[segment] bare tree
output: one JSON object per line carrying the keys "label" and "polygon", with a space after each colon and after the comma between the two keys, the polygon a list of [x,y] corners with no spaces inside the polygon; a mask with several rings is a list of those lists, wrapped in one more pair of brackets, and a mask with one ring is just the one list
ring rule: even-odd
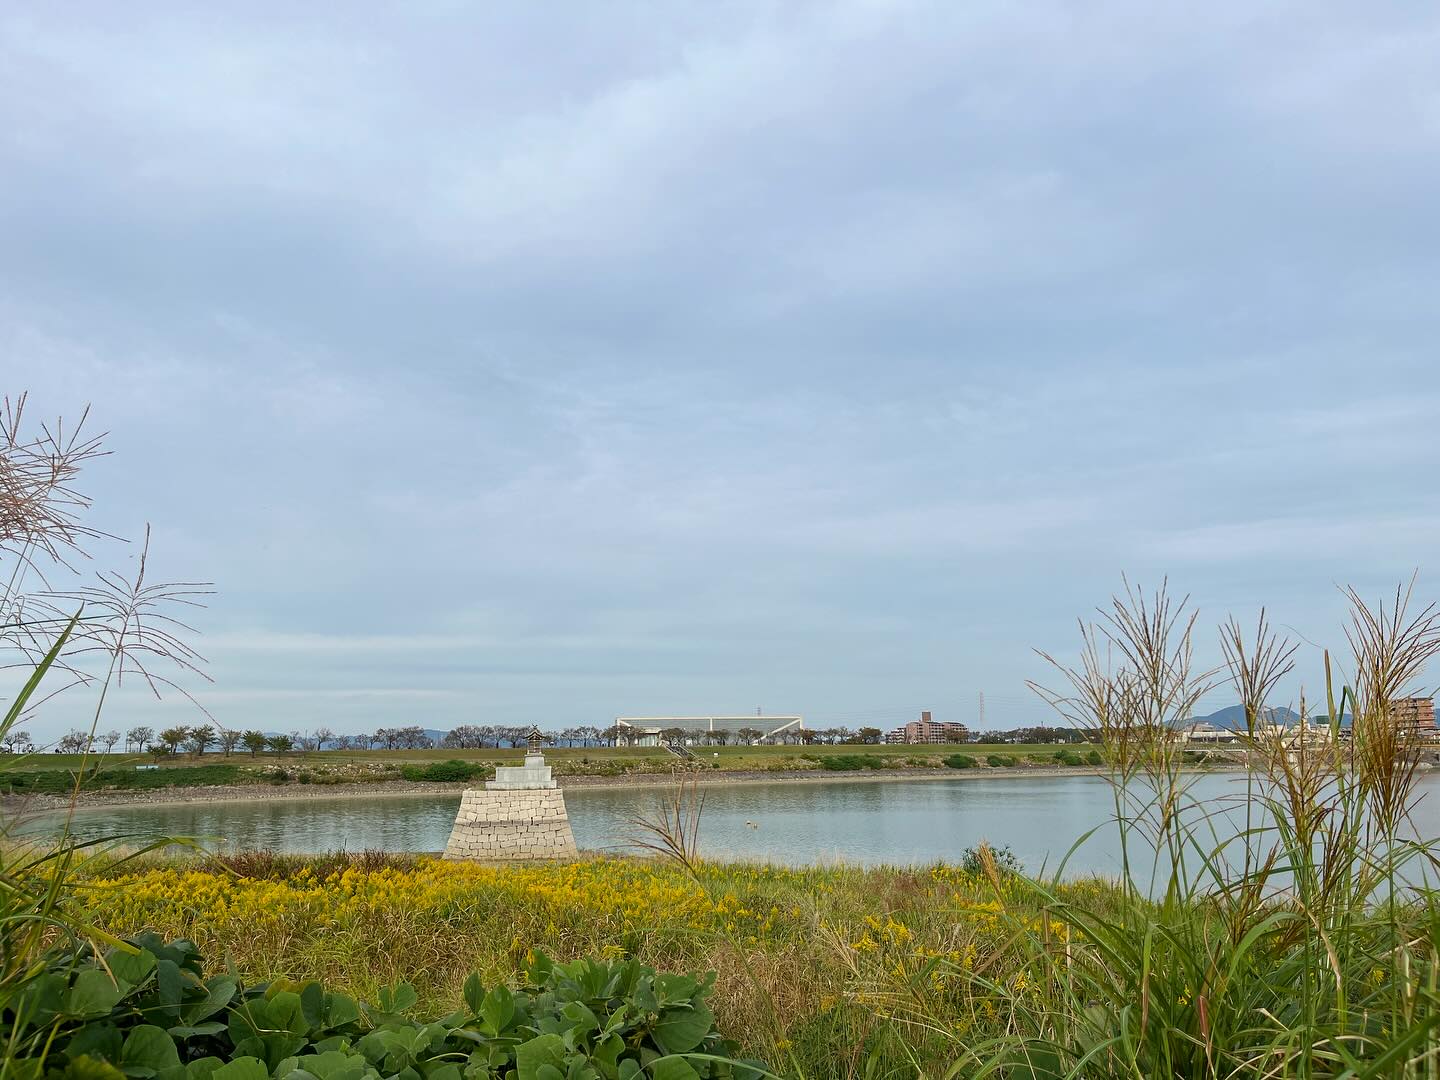
{"label": "bare tree", "polygon": [[327,743],[333,743],[336,737],[333,731],[327,727],[321,726],[314,731],[315,749],[320,750],[324,750]]}
{"label": "bare tree", "polygon": [[112,730],[98,737],[98,741],[103,745],[106,753],[108,754],[112,752],[113,748],[120,740],[122,736],[119,731]]}
{"label": "bare tree", "polygon": [[155,736],[152,728],[145,726],[138,726],[126,732],[126,741],[127,749],[133,746],[139,753],[144,753]]}
{"label": "bare tree", "polygon": [[33,742],[30,734],[22,729],[12,727],[0,736],[0,749],[7,753],[20,754],[30,753],[33,749]]}

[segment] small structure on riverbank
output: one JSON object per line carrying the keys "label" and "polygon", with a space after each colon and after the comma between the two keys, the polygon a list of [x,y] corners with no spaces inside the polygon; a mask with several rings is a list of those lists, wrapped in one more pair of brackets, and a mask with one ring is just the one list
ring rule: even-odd
{"label": "small structure on riverbank", "polygon": [[484,789],[466,789],[444,854],[445,859],[488,861],[536,860],[575,857],[577,852],[563,797],[540,750],[541,732],[532,728],[524,766],[497,766],[495,779],[487,782]]}

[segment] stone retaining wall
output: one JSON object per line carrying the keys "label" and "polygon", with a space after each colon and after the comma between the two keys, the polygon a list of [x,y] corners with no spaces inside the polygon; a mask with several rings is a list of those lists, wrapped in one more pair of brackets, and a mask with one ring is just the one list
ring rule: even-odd
{"label": "stone retaining wall", "polygon": [[570,827],[562,790],[552,789],[468,789],[463,793],[461,805],[444,854],[444,858],[488,861],[549,859],[575,857],[577,850]]}

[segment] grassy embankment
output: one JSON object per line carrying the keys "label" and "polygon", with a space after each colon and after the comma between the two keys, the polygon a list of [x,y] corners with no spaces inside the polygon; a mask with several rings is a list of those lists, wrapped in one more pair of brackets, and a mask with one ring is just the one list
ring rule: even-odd
{"label": "grassy embankment", "polygon": [[[866,1059],[884,1067],[872,1075],[912,1075],[912,1058],[933,1074],[955,1058],[955,1039],[993,1031],[1003,999],[977,994],[966,975],[989,970],[1000,980],[1014,978],[1010,919],[1023,908],[1032,927],[1039,927],[1038,908],[1024,898],[1017,880],[942,866],[925,869],[802,868],[703,865],[697,882],[674,865],[648,860],[596,859],[567,864],[491,867],[381,854],[303,859],[252,853],[206,864],[172,864],[94,885],[86,904],[101,926],[126,935],[145,929],[194,940],[217,969],[231,963],[244,979],[319,978],[331,987],[374,1001],[382,987],[402,979],[416,985],[423,1013],[441,1015],[457,1005],[465,976],[477,970],[487,983],[515,980],[533,946],[559,959],[632,956],[668,971],[714,970],[719,973],[713,1004],[721,1030],[738,1034],[748,1051],[770,1061],[790,1063],[785,1075],[866,1075]],[[951,1029],[939,1035],[885,1021],[913,996],[947,1016]],[[1100,902],[1109,887],[1089,882],[1068,890]]]}
{"label": "grassy embankment", "polygon": [[[85,790],[152,790],[174,787],[258,784],[339,784],[399,781],[460,781],[490,775],[497,764],[517,764],[524,750],[426,750],[329,751],[291,754],[173,756],[153,762],[146,756],[95,753],[84,759]],[[801,747],[779,746],[697,748],[697,768],[706,772],[737,773],[943,769],[956,755],[973,760],[973,768],[1079,765],[1091,749],[1083,746],[965,744],[945,746],[842,745]],[[650,775],[670,775],[680,760],[658,748],[558,748],[546,749],[546,759],[559,777]],[[26,758],[22,766],[0,773],[0,790],[61,795],[73,789],[81,755],[37,754]],[[470,769],[446,768],[450,762],[464,762]]]}

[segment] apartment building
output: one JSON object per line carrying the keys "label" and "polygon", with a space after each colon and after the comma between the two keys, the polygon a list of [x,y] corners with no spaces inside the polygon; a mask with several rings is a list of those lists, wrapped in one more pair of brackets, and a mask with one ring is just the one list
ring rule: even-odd
{"label": "apartment building", "polygon": [[901,727],[897,727],[887,734],[885,740],[887,744],[910,744],[908,745],[962,743],[968,741],[970,732],[967,726],[962,723],[933,722],[931,711],[922,711],[919,721],[910,722]]}

